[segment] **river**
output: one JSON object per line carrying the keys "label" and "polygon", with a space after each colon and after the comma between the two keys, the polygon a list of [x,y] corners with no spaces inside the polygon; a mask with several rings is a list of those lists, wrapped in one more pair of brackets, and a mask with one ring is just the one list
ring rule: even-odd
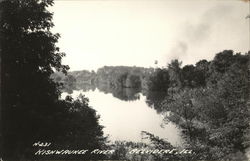
{"label": "river", "polygon": [[[80,93],[86,96],[89,100],[89,105],[97,111],[98,115],[100,115],[100,124],[104,126],[104,132],[105,136],[109,136],[110,141],[123,141],[144,142],[143,136],[141,131],[146,131],[155,135],[170,142],[174,146],[180,146],[183,142],[181,135],[181,130],[173,123],[169,121],[164,120],[164,114],[158,112],[153,108],[149,106],[146,102],[146,97],[139,93],[133,93],[133,99],[124,98],[124,96],[119,98],[114,96],[114,94],[100,91],[97,87],[96,89],[87,91],[81,90],[73,90],[73,93],[69,94],[65,92],[61,94],[64,99],[66,95],[70,95],[75,99]],[[126,89],[126,95],[130,94],[129,89]]]}

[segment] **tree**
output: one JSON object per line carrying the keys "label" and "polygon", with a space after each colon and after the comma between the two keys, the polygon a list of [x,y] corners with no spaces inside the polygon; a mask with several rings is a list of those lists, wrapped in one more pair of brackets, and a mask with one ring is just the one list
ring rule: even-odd
{"label": "tree", "polygon": [[182,62],[179,62],[176,58],[174,61],[173,59],[169,65],[168,63],[168,68],[171,84],[171,86],[176,87],[181,87],[182,85],[182,79],[181,66]]}
{"label": "tree", "polygon": [[212,60],[213,65],[210,67],[214,67],[215,70],[219,72],[224,73],[233,62],[234,57],[233,55],[233,51],[231,50],[224,50],[224,51],[217,54],[216,55],[214,58],[213,62]]}
{"label": "tree", "polygon": [[169,72],[165,69],[161,69],[159,68],[155,70],[150,76],[147,84],[150,91],[167,92],[168,89],[170,84],[169,76]]}
{"label": "tree", "polygon": [[194,82],[195,84],[194,80],[195,76],[195,67],[192,65],[187,65],[183,67],[182,72],[183,78],[183,82],[184,86],[190,87],[194,87]]}
{"label": "tree", "polygon": [[197,62],[195,65],[196,76],[195,79],[198,86],[202,86],[202,87],[206,86],[206,82],[208,75],[209,63],[208,61],[203,59],[203,60]]}
{"label": "tree", "polygon": [[[68,66],[62,65],[61,60],[65,54],[59,51],[59,49],[56,45],[60,34],[54,34],[49,30],[53,27],[52,14],[46,9],[53,4],[53,0],[5,0],[0,3],[0,7],[2,14],[2,18],[0,22],[0,26],[2,49],[2,53],[1,57],[2,63],[2,71],[1,75],[2,87],[2,111],[3,149],[1,149],[3,158],[16,160],[34,157],[34,148],[32,144],[37,141],[48,141],[61,146],[66,139],[65,137],[69,131],[68,127],[75,128],[81,124],[75,125],[74,121],[69,122],[65,122],[65,118],[79,120],[81,115],[72,113],[71,108],[67,103],[59,100],[60,95],[59,84],[54,82],[50,77],[54,71],[59,71],[66,73]],[[98,136],[102,137],[102,127],[96,124],[92,124],[86,120],[85,127],[93,127],[92,139],[86,139],[86,145],[91,143],[90,141]],[[86,108],[80,112],[87,114],[95,120],[99,119],[94,112],[88,112],[92,110],[83,101],[77,104]],[[81,134],[73,133],[77,138]],[[79,130],[84,131],[83,124]],[[73,141],[69,146],[74,145]],[[68,125],[65,128],[65,123]]]}
{"label": "tree", "polygon": [[182,68],[182,79],[183,86],[191,88],[203,86],[204,87],[206,83],[206,66],[200,62],[199,61],[197,66],[189,65],[187,65]]}
{"label": "tree", "polygon": [[137,89],[141,88],[141,83],[140,76],[132,74],[128,74],[125,82],[125,86],[131,88],[137,88]]}

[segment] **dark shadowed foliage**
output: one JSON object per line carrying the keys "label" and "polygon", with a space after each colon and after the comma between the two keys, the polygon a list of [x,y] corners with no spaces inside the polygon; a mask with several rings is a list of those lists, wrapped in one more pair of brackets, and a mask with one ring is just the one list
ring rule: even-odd
{"label": "dark shadowed foliage", "polygon": [[0,24],[1,33],[2,53],[1,57],[2,63],[2,71],[1,76],[2,86],[1,90],[2,94],[2,108],[3,142],[2,155],[4,160],[15,160],[33,158],[37,147],[32,147],[33,143],[39,141],[52,142],[51,148],[83,148],[87,147],[92,148],[100,148],[105,139],[102,136],[102,128],[98,123],[98,118],[94,110],[89,107],[86,98],[81,98],[75,101],[70,99],[63,101],[59,100],[61,92],[59,90],[59,83],[55,83],[50,77],[54,71],[59,71],[66,73],[68,66],[62,65],[61,60],[65,54],[60,52],[56,46],[59,36],[58,34],[52,34],[49,30],[53,27],[52,18],[52,14],[46,8],[54,4],[52,0],[5,0],[1,2],[0,7],[2,14],[2,18]]}

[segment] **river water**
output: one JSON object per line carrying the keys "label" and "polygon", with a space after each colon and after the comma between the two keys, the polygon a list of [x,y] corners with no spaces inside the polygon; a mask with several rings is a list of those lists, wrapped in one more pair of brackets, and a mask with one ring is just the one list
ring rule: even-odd
{"label": "river water", "polygon": [[181,135],[181,130],[173,123],[169,121],[164,120],[164,115],[168,113],[157,113],[155,109],[149,106],[146,102],[146,97],[140,93],[136,93],[133,97],[137,99],[126,99],[114,97],[113,93],[102,92],[98,88],[89,91],[79,90],[74,90],[72,94],[65,93],[67,92],[62,93],[62,98],[65,98],[66,95],[70,95],[75,99],[80,93],[84,95],[89,98],[89,105],[96,110],[98,115],[100,115],[100,124],[104,126],[104,132],[105,136],[109,136],[110,141],[123,141],[144,142],[143,136],[141,131],[146,131],[155,135],[170,142],[174,146],[181,146],[183,141]]}

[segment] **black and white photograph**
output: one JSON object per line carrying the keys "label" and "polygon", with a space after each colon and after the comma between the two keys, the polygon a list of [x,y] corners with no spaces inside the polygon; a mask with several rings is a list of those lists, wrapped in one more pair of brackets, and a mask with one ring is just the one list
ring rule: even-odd
{"label": "black and white photograph", "polygon": [[0,86],[0,161],[250,161],[250,0],[0,0],[0,71],[1,75]]}

